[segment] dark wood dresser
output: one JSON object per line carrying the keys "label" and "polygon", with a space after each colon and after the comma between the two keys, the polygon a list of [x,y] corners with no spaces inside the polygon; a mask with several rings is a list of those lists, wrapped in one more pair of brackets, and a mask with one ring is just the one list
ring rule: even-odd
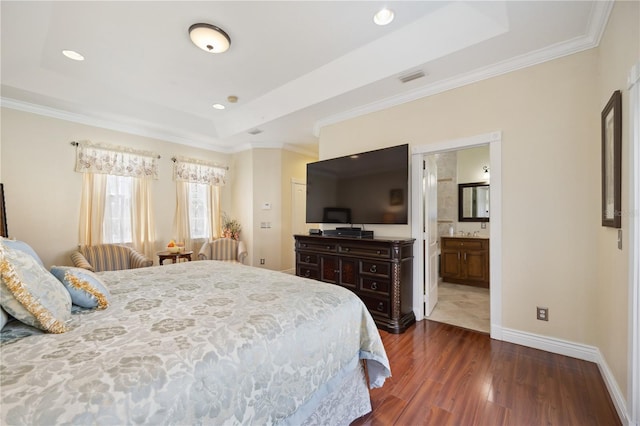
{"label": "dark wood dresser", "polygon": [[379,328],[392,333],[403,333],[415,320],[412,302],[413,291],[412,287],[413,249],[414,239],[394,239],[390,238],[374,239],[309,235],[295,235],[296,267],[296,275],[342,286],[354,292],[365,304]]}

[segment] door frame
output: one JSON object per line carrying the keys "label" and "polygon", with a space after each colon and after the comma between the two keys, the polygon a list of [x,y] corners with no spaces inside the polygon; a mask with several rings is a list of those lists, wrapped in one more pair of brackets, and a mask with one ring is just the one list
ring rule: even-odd
{"label": "door frame", "polygon": [[[290,202],[291,204],[289,234],[289,238],[286,243],[292,242],[293,258],[288,257],[287,259],[283,259],[283,262],[287,262],[291,266],[290,260],[293,266],[286,269],[283,272],[291,273],[295,275],[295,242],[293,239],[293,235],[296,234],[295,223],[296,216],[299,212],[296,211],[295,194],[297,185],[304,185],[306,188],[306,180],[291,178],[290,183],[291,198]],[[308,231],[309,226],[304,226],[308,229],[302,233],[307,233]]]}
{"label": "door frame", "polygon": [[501,153],[502,131],[495,131],[469,137],[412,146],[411,151],[411,189],[412,193],[411,222],[412,237],[418,242],[414,246],[413,279],[413,309],[417,321],[425,319],[424,291],[425,271],[423,243],[424,235],[422,231],[423,215],[422,206],[424,202],[421,183],[422,175],[422,162],[423,156],[449,151],[454,151],[482,145],[490,145],[491,184],[490,189],[491,210],[490,243],[490,280],[491,284],[490,297],[490,332],[491,338],[502,340],[502,193],[501,170]]}

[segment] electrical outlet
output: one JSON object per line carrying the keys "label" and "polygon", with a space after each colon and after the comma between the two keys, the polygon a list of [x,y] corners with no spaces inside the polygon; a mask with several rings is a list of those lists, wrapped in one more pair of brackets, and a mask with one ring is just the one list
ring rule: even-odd
{"label": "electrical outlet", "polygon": [[538,307],[536,308],[537,312],[537,320],[548,321],[549,319],[549,312],[548,308],[544,307]]}
{"label": "electrical outlet", "polygon": [[265,264],[265,260],[266,259],[262,258],[260,260],[260,265],[264,265]]}

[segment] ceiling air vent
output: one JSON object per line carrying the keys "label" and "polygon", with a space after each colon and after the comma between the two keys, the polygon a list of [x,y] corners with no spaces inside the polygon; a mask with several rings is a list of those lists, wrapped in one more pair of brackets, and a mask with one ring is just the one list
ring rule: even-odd
{"label": "ceiling air vent", "polygon": [[403,76],[400,76],[399,79],[402,83],[406,83],[420,78],[424,77],[425,75],[424,71],[420,70]]}
{"label": "ceiling air vent", "polygon": [[253,129],[247,132],[252,135],[256,135],[262,133],[263,131],[264,130],[257,129]]}

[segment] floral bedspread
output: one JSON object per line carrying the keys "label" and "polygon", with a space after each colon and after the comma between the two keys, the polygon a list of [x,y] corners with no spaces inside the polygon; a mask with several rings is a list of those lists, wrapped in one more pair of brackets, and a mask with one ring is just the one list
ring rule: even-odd
{"label": "floral bedspread", "polygon": [[361,301],[349,291],[339,287],[272,271],[214,261],[192,262],[98,274],[111,292],[111,306],[103,311],[79,310],[72,315],[71,330],[63,334],[46,334],[13,320],[1,332],[0,401],[0,424],[177,424],[270,424],[286,422],[288,418],[300,418],[300,407],[308,407],[316,391],[359,359],[366,358],[371,386],[381,386],[390,373],[388,360],[375,324]]}

